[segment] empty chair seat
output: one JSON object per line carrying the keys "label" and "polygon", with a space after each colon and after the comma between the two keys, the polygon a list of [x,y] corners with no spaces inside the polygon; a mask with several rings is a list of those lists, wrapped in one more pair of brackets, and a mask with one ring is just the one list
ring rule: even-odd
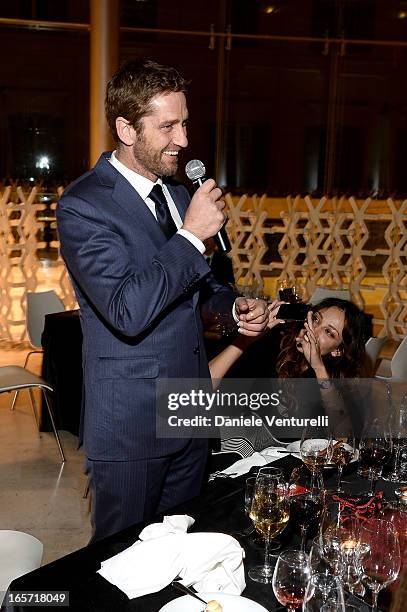
{"label": "empty chair seat", "polygon": [[0,606],[4,597],[1,593],[6,591],[13,580],[39,567],[41,563],[43,552],[43,545],[38,539],[31,535],[23,532],[10,530],[0,530]]}

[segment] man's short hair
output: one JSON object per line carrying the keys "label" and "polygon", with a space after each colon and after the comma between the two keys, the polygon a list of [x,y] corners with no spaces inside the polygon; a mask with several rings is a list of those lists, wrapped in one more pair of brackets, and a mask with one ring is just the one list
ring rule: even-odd
{"label": "man's short hair", "polygon": [[173,92],[186,92],[188,83],[178,70],[173,67],[162,65],[149,58],[143,58],[136,60],[126,61],[113,76],[107,86],[105,102],[105,108],[106,118],[115,141],[119,140],[116,128],[116,119],[121,116],[127,120],[137,131],[141,131],[141,119],[151,112],[150,102],[156,95]]}

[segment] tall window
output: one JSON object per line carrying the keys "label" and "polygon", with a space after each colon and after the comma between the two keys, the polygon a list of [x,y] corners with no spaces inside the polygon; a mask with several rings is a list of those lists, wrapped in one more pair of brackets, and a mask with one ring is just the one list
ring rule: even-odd
{"label": "tall window", "polygon": [[[146,55],[177,66],[191,79],[188,101],[190,112],[189,147],[183,156],[183,163],[193,157],[202,159],[221,184],[234,191],[267,192],[274,195],[309,193],[407,194],[404,166],[407,117],[407,50],[403,43],[407,38],[407,0],[194,0],[126,0],[121,0],[120,60]],[[0,67],[0,177],[33,173],[38,153],[36,147],[42,137],[47,141],[55,162],[52,170],[56,179],[71,180],[89,167],[89,34],[87,30],[63,29],[31,29],[1,24],[2,60]],[[3,0],[0,4],[0,17],[89,24],[89,3],[82,0]]]}

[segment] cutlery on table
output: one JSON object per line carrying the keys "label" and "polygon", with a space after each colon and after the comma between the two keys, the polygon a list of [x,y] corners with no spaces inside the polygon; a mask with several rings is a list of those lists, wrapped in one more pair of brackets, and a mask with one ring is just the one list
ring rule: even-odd
{"label": "cutlery on table", "polygon": [[234,536],[241,537],[247,537],[249,536],[255,532],[255,527],[252,525],[250,525],[250,526],[242,530],[238,531],[235,531],[231,534],[234,538]]}
{"label": "cutlery on table", "polygon": [[171,586],[173,587],[180,592],[184,593],[182,594],[187,594],[197,599],[206,605],[207,605],[208,602],[204,600],[200,597],[189,587],[184,586],[184,585],[176,580],[175,580],[171,582]]}

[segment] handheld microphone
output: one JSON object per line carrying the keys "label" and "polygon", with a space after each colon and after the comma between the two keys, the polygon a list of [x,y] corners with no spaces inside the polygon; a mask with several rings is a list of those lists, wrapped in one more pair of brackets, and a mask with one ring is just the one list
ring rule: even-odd
{"label": "handheld microphone", "polygon": [[[196,160],[191,160],[186,164],[185,171],[187,176],[192,182],[195,191],[203,184],[206,179],[206,170],[202,161],[194,159]],[[228,253],[231,249],[231,245],[226,231],[224,225],[216,235],[215,238],[217,244],[221,252]]]}

